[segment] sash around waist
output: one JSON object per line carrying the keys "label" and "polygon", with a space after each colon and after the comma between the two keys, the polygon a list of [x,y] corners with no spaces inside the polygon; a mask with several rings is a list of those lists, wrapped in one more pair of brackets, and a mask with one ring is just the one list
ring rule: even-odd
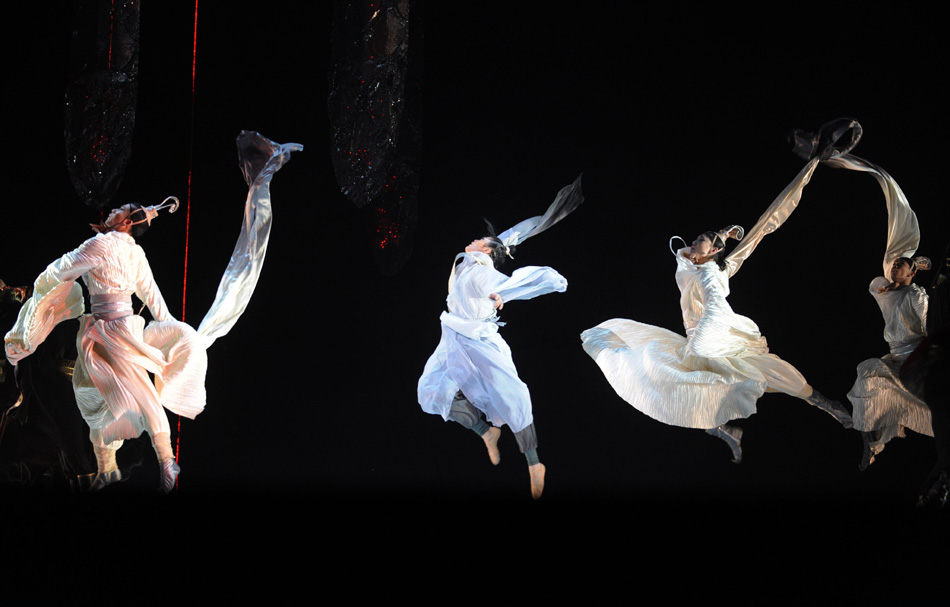
{"label": "sash around waist", "polygon": [[458,316],[449,312],[443,312],[440,317],[442,324],[446,327],[466,337],[473,339],[481,339],[495,335],[498,331],[499,325],[503,324],[496,321],[488,321],[468,319]]}
{"label": "sash around waist", "polygon": [[131,296],[126,294],[99,294],[90,296],[91,308],[92,315],[97,319],[102,320],[113,320],[131,315],[133,311],[131,300]]}
{"label": "sash around waist", "polygon": [[908,355],[915,350],[918,345],[923,341],[923,337],[920,337],[902,341],[888,342],[891,355],[898,356]]}

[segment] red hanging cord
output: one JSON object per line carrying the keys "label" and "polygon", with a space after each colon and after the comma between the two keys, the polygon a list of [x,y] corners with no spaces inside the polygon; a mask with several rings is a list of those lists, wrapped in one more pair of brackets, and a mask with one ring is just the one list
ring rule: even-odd
{"label": "red hanging cord", "polygon": [[[181,321],[185,322],[186,312],[187,274],[188,264],[188,253],[190,229],[190,211],[194,150],[194,117],[196,81],[198,8],[198,0],[195,0],[193,22],[193,35],[191,93],[189,149],[189,161],[186,190],[185,203],[186,210],[184,263],[183,268],[183,279]],[[177,422],[176,450],[176,461],[180,461],[181,418],[179,414]],[[176,479],[176,488],[179,483]]]}

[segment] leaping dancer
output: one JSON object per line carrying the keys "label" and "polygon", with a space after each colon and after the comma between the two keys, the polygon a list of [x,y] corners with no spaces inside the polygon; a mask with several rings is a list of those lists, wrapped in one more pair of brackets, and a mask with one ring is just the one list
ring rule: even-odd
{"label": "leaping dancer", "polygon": [[[90,487],[97,490],[123,478],[115,460],[123,441],[148,432],[161,469],[161,492],[171,492],[180,471],[170,444],[170,426],[163,408],[193,420],[205,407],[206,349],[218,338],[227,333],[245,309],[257,283],[266,250],[271,224],[270,180],[294,152],[304,149],[298,144],[277,144],[255,133],[243,131],[237,139],[240,164],[249,187],[245,208],[245,219],[230,262],[219,285],[213,305],[197,329],[173,318],[155,281],[143,248],[135,242],[162,210],[176,211],[179,201],[170,196],[162,204],[148,207],[130,203],[113,210],[103,223],[92,227],[99,233],[53,263],[35,280],[33,297],[22,306],[16,325],[5,336],[5,353],[12,365],[32,353],[59,321],[82,316],[77,342],[79,354],[73,374],[73,386],[78,406],[89,428],[98,468]],[[132,294],[147,306],[154,320],[148,323],[132,310]],[[91,312],[86,315],[82,289],[75,281],[81,277],[90,292]]]}
{"label": "leaping dancer", "polygon": [[482,437],[494,466],[501,461],[497,444],[502,426],[506,425],[512,430],[520,450],[525,455],[529,469],[532,497],[537,500],[542,495],[546,470],[537,453],[538,443],[528,388],[519,378],[508,345],[498,333],[499,323],[497,312],[507,302],[529,299],[552,292],[565,292],[567,280],[550,267],[528,266],[515,270],[510,277],[496,269],[508,258],[512,258],[514,247],[554,225],[583,202],[580,176],[572,184],[562,188],[544,215],[528,219],[496,236],[489,223],[489,235],[473,241],[455,259],[448,282],[447,310],[441,316],[442,335],[438,346],[427,362],[418,384],[418,399],[425,412],[442,416],[444,420],[457,422]]}

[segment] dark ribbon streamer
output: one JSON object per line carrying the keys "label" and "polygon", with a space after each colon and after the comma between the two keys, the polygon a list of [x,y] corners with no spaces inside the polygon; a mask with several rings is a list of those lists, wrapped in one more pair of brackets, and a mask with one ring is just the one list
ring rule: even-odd
{"label": "dark ribbon streamer", "polygon": [[849,153],[857,144],[862,136],[863,130],[860,124],[852,118],[838,118],[823,124],[817,132],[813,133],[799,129],[795,129],[790,133],[789,138],[793,146],[793,153],[806,160],[817,158],[822,161]]}

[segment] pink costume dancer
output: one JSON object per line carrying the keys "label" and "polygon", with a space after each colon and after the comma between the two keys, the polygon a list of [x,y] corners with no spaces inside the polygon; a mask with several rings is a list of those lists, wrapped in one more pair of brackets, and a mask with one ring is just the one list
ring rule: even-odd
{"label": "pink costume dancer", "polygon": [[[48,266],[35,282],[33,297],[22,306],[16,325],[5,336],[6,357],[13,364],[32,353],[59,321],[82,316],[77,343],[79,354],[72,380],[78,406],[90,429],[90,439],[95,449],[98,471],[91,488],[98,489],[122,478],[114,456],[124,440],[148,432],[161,468],[161,490],[167,493],[173,488],[179,471],[170,443],[170,427],[163,408],[192,419],[204,409],[207,350],[214,340],[226,334],[243,312],[255,288],[267,246],[271,222],[270,180],[294,151],[303,150],[298,144],[275,144],[256,133],[244,132],[237,139],[240,164],[250,189],[245,204],[245,220],[229,264],[220,283],[214,303],[197,330],[173,318],[155,282],[143,249],[135,243],[134,235],[143,232],[162,208],[177,209],[178,200],[171,197],[159,206],[145,208],[129,204],[112,211],[104,224],[93,228],[100,233]],[[133,313],[132,293],[147,306],[154,320],[146,324],[144,317]],[[81,277],[90,292],[91,314],[85,314],[82,290],[76,279]]]}

